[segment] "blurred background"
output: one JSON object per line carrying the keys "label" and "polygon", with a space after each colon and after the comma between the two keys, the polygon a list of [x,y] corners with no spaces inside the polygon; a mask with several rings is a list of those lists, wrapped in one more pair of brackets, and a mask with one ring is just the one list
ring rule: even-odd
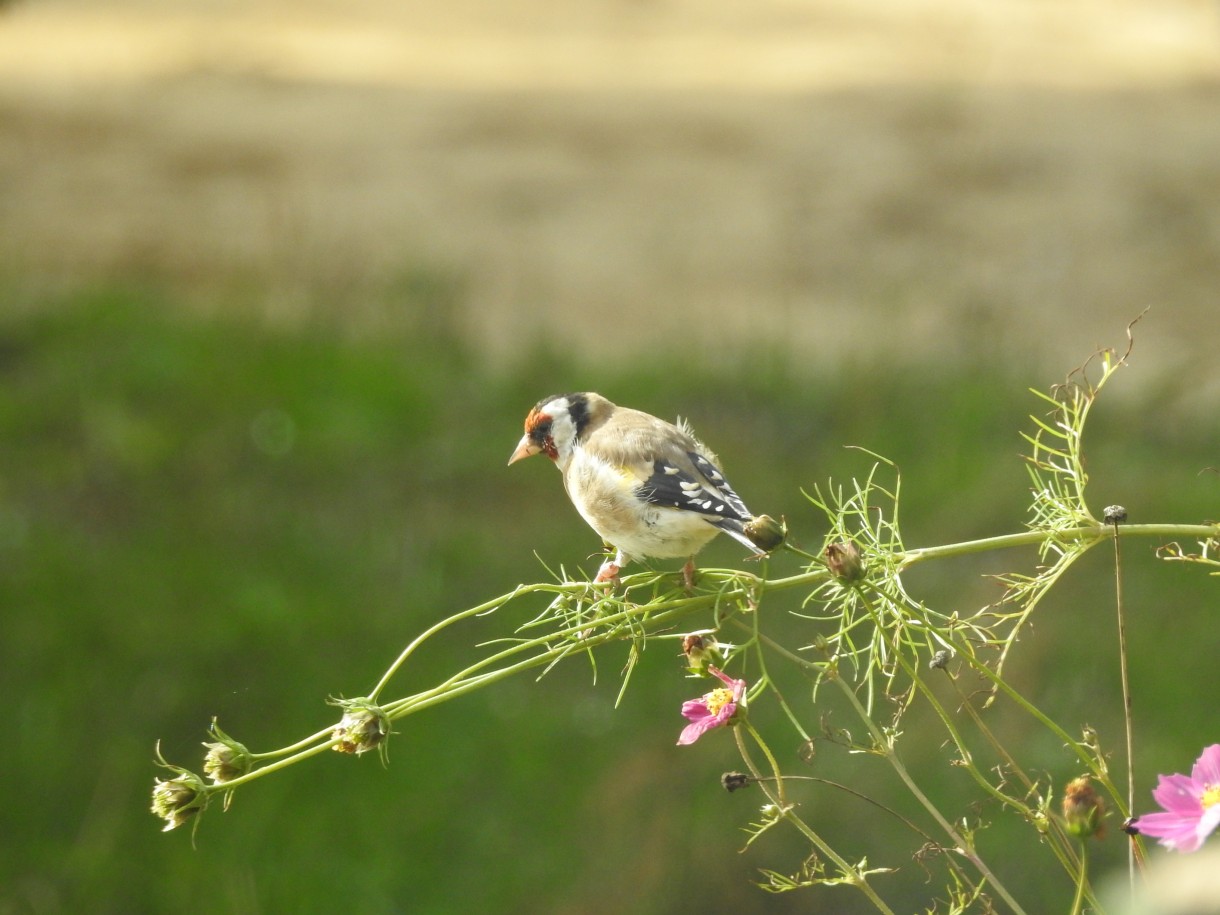
{"label": "blurred background", "polygon": [[[1019,456],[1035,399],[1103,344],[1126,348],[1125,326],[1144,310],[1131,360],[1098,405],[1087,444],[1093,508],[1121,502],[1136,522],[1216,519],[1220,222],[1220,5],[1202,0],[755,0],[513,0],[241,0],[7,0],[0,8],[0,666],[6,739],[0,746],[0,912],[867,912],[845,888],[767,895],[759,868],[797,871],[806,847],[777,829],[742,853],[761,796],[719,789],[719,772],[741,767],[727,738],[676,748],[680,702],[702,691],[662,642],[647,651],[615,710],[626,645],[560,668],[405,719],[390,745],[390,766],[328,754],[242,789],[231,810],[165,836],[148,810],[156,740],[169,760],[197,770],[210,719],[257,750],[285,745],[334,721],[326,697],[364,695],[404,645],[431,622],[547,574],[541,563],[592,572],[597,545],[543,460],[505,468],[527,409],[544,394],[582,388],[696,426],[753,510],[786,515],[797,542],[816,550],[826,526],[799,491],[869,473],[868,447],[902,467],[906,542],[915,547],[1011,532],[1024,525],[1029,483]],[[1133,540],[1124,542],[1140,797],[1215,740],[1215,582]],[[1013,683],[1070,731],[1092,724],[1122,770],[1111,556],[1097,549],[1044,602],[1009,665]],[[906,760],[948,814],[996,821],[978,840],[1035,911],[1065,911],[1072,892],[1028,837],[979,800],[938,740],[907,733]],[[898,869],[876,884],[898,911],[924,910],[944,895],[911,855],[920,843],[848,795],[810,786],[801,806],[847,858]],[[398,675],[387,696],[425,687],[456,671],[539,609],[537,604],[453,628]],[[938,609],[972,608],[999,596],[985,575],[1037,561],[1019,552],[920,569],[909,588]],[[809,768],[919,817],[882,765],[827,744]],[[1055,789],[1079,772],[1061,747],[1001,703],[988,714]],[[813,638],[794,594],[763,604],[774,632],[796,647]],[[788,696],[811,727],[852,723],[794,683]],[[1118,824],[1096,849],[1098,873],[1125,863]],[[742,551],[727,541],[705,551],[704,564],[736,565]],[[780,760],[799,769],[795,738]]]}

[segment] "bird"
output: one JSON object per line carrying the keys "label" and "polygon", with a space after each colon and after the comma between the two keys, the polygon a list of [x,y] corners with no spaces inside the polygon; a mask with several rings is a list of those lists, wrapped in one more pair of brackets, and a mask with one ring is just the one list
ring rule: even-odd
{"label": "bird", "polygon": [[537,403],[526,416],[523,435],[509,459],[508,465],[540,453],[551,459],[561,473],[567,494],[580,515],[616,552],[600,566],[595,582],[616,582],[620,571],[631,560],[687,558],[683,571],[688,588],[693,584],[694,556],[721,531],[746,546],[759,558],[782,542],[782,528],[767,515],[755,517],[727,481],[714,454],[697,439],[684,421],[673,424],[640,410],[619,406],[594,391],[547,396]]}

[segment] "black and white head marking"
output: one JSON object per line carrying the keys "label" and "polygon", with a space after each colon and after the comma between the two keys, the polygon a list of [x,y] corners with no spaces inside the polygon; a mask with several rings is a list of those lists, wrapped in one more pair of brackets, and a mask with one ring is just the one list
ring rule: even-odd
{"label": "black and white head marking", "polygon": [[544,453],[553,460],[557,460],[562,450],[569,449],[589,422],[589,410],[586,396],[582,393],[570,393],[561,395],[551,395],[541,400],[531,411],[527,417],[525,427],[527,437]]}

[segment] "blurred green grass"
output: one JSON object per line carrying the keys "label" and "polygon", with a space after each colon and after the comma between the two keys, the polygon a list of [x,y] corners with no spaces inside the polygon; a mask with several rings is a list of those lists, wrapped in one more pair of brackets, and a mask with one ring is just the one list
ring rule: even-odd
{"label": "blurred green grass", "polygon": [[[717,774],[739,766],[728,740],[675,749],[680,701],[699,691],[660,644],[646,653],[621,709],[613,709],[625,647],[601,655],[596,683],[582,661],[405,719],[390,745],[390,766],[328,754],[241,790],[230,813],[207,812],[193,849],[188,829],[163,836],[148,810],[154,740],[171,761],[196,768],[210,717],[257,750],[283,745],[329,724],[326,697],[365,693],[405,643],[434,620],[545,575],[542,564],[591,571],[597,542],[571,508],[546,462],[504,467],[528,406],[552,391],[591,389],[667,417],[681,412],[716,450],[753,510],[786,515],[797,541],[816,549],[824,526],[798,490],[867,473],[872,459],[843,445],[865,446],[902,466],[906,539],[913,546],[1012,532],[1023,524],[1027,485],[1018,434],[1037,402],[1025,392],[1063,379],[1023,376],[1021,363],[860,365],[833,378],[766,352],[744,354],[739,366],[654,362],[596,374],[554,352],[527,353],[512,370],[488,368],[447,324],[434,287],[408,284],[393,307],[422,316],[377,339],[349,339],[324,324],[287,331],[235,320],[186,319],[156,294],[111,289],[74,297],[0,322],[0,601],[4,619],[0,658],[8,738],[0,747],[0,912],[457,912],[866,911],[845,889],[770,896],[750,886],[759,866],[795,871],[805,851],[795,837],[773,833],[739,856],[760,798],[720,791]],[[1154,562],[1151,543],[1124,544],[1143,797],[1169,759],[1181,770],[1214,735],[1209,648],[1216,602],[1214,587],[1199,570]],[[1087,442],[1094,508],[1120,501],[1137,521],[1195,521],[1217,517],[1213,430],[1188,411],[1189,379],[1143,382],[1133,368],[1102,398]],[[1014,682],[1072,731],[1087,721],[1121,758],[1110,558],[1097,549],[1040,609],[1009,667]],[[883,896],[922,907],[935,890],[906,856],[917,844],[847,797],[810,790],[812,818],[847,856],[902,869],[877,881]],[[388,695],[442,679],[537,608],[526,607],[448,631],[399,674]],[[940,607],[977,605],[999,595],[982,574],[1033,561],[1018,554],[965,559],[913,572],[911,590]],[[971,793],[936,741],[910,733],[903,752],[956,816],[966,813]],[[997,728],[1027,749],[1056,785],[1071,777],[1061,749],[1002,706],[992,712]],[[913,814],[878,763],[825,748],[813,773],[865,779],[873,794]],[[998,824],[982,834],[983,851],[1002,849],[1000,872],[1029,878],[1024,833]],[[796,646],[809,642],[808,624],[785,616],[800,596],[767,601],[768,625]],[[799,684],[788,684],[811,728],[823,713],[850,727],[842,709],[809,707]],[[737,564],[741,551],[726,541],[706,550],[704,564]],[[1042,910],[1061,910],[1071,887],[1047,879]],[[1126,856],[1115,836],[1098,853],[1103,866],[1118,866]]]}

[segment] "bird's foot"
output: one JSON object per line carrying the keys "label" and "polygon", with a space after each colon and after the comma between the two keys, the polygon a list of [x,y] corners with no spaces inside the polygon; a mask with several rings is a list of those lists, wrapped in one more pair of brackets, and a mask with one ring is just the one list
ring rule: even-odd
{"label": "bird's foot", "polygon": [[684,565],[682,571],[685,589],[688,595],[693,593],[694,585],[695,562],[692,558]]}
{"label": "bird's foot", "polygon": [[619,563],[614,560],[607,560],[600,567],[597,575],[594,579],[595,583],[601,583],[608,582],[614,585],[618,583],[618,578],[621,567]]}

